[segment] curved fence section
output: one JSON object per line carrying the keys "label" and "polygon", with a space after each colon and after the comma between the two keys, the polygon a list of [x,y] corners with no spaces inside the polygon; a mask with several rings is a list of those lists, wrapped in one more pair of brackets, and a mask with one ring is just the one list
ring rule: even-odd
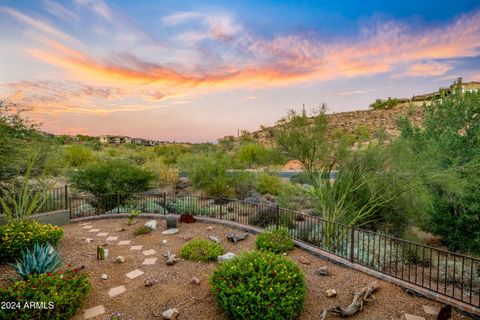
{"label": "curved fence section", "polygon": [[75,218],[122,213],[130,213],[133,209],[146,213],[169,214],[189,214],[225,220],[266,229],[285,228],[293,239],[308,243],[339,257],[430,290],[434,293],[462,302],[474,307],[480,307],[480,259],[451,252],[334,222],[328,221],[316,216],[312,216],[274,206],[254,203],[234,199],[158,194],[114,194],[97,196],[75,197],[69,198],[70,218]]}

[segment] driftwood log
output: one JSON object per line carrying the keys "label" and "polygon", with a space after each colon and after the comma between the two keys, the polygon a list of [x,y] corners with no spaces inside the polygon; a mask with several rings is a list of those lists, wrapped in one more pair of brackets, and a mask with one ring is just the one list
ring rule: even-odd
{"label": "driftwood log", "polygon": [[228,232],[226,235],[226,237],[229,241],[233,243],[237,243],[239,241],[246,239],[248,237],[248,233],[245,233],[241,235],[237,235],[232,232]]}
{"label": "driftwood log", "polygon": [[164,255],[167,259],[166,264],[168,265],[172,265],[176,263],[176,262],[180,260],[175,254],[171,254],[169,250],[167,250],[167,254],[164,254]]}
{"label": "driftwood log", "polygon": [[355,293],[351,304],[344,308],[342,308],[339,306],[334,307],[325,309],[321,312],[320,320],[325,320],[329,313],[334,313],[342,316],[343,317],[350,317],[358,312],[362,311],[363,307],[365,303],[371,301],[373,293],[379,289],[377,282],[374,282],[369,285],[364,287],[356,292]]}

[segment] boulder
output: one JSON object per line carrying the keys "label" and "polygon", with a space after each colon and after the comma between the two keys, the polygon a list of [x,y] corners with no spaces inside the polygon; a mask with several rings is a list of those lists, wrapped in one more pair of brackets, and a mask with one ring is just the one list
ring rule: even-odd
{"label": "boulder", "polygon": [[126,260],[126,258],[122,256],[118,256],[115,258],[115,262],[120,263],[124,263]]}
{"label": "boulder", "polygon": [[163,312],[162,315],[163,319],[168,320],[173,320],[177,319],[177,317],[179,313],[177,309],[176,308],[172,308]]}
{"label": "boulder", "polygon": [[305,265],[310,265],[311,263],[309,260],[303,257],[300,257],[299,260],[299,262]]}
{"label": "boulder", "polygon": [[145,226],[149,227],[154,230],[156,229],[157,225],[157,221],[155,220],[152,220],[148,221],[146,224],[145,222]]}
{"label": "boulder", "polygon": [[173,229],[169,229],[162,232],[163,235],[172,235],[177,233],[180,231],[176,228],[171,228]]}
{"label": "boulder", "polygon": [[228,261],[229,260],[237,256],[234,254],[235,253],[229,252],[223,255],[218,256],[217,259],[220,262]]}

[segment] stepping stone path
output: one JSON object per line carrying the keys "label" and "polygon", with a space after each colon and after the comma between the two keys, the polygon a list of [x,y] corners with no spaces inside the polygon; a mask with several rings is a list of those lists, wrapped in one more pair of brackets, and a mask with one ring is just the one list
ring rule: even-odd
{"label": "stepping stone path", "polygon": [[92,229],[90,230],[88,231],[93,233],[94,232],[98,232],[101,230],[99,229]]}
{"label": "stepping stone path", "polygon": [[103,305],[100,305],[86,310],[84,316],[85,319],[89,319],[100,315],[105,314],[105,309]]}
{"label": "stepping stone path", "polygon": [[156,263],[157,259],[158,258],[147,258],[143,261],[142,265],[152,265]]}
{"label": "stepping stone path", "polygon": [[108,295],[111,297],[114,297],[125,292],[126,290],[125,286],[121,285],[122,286],[119,286],[112,288],[108,291]]}
{"label": "stepping stone path", "polygon": [[427,320],[424,317],[413,315],[406,313],[404,315],[406,320]]}
{"label": "stepping stone path", "polygon": [[86,225],[81,228],[83,229],[89,229],[93,228],[93,226],[87,225]]}
{"label": "stepping stone path", "polygon": [[130,251],[138,251],[142,250],[143,246],[141,245],[134,245],[136,246],[131,246]]}
{"label": "stepping stone path", "polygon": [[423,308],[424,312],[430,315],[438,316],[439,313],[441,309],[436,307],[425,305],[423,305]]}
{"label": "stepping stone path", "polygon": [[121,240],[123,241],[119,241],[118,244],[119,245],[129,245],[131,241],[129,240]]}
{"label": "stepping stone path", "polygon": [[148,250],[141,252],[146,256],[152,255],[156,253],[157,252],[153,249]]}
{"label": "stepping stone path", "polygon": [[136,269],[136,270],[130,272],[125,275],[130,279],[134,279],[144,274],[144,272],[140,270]]}
{"label": "stepping stone path", "polygon": [[105,232],[100,232],[102,233],[98,233],[97,236],[101,237],[106,236],[109,234]]}
{"label": "stepping stone path", "polygon": [[107,237],[106,240],[107,241],[114,241],[118,240],[118,236],[109,236],[111,237]]}

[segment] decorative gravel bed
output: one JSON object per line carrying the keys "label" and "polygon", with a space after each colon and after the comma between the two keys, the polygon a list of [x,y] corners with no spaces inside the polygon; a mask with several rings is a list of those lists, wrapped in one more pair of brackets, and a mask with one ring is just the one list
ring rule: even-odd
{"label": "decorative gravel bed", "polygon": [[[165,222],[159,219],[157,229],[150,234],[135,236],[132,231],[151,219],[137,219],[137,223],[131,226],[126,226],[126,219],[106,219],[85,222],[93,228],[84,228],[84,224],[76,223],[64,226],[65,233],[60,243],[60,254],[72,267],[85,266],[84,271],[88,272],[93,289],[86,304],[74,319],[84,319],[85,310],[98,306],[104,305],[105,313],[92,319],[108,319],[112,313],[119,312],[127,319],[162,319],[162,312],[170,308],[176,308],[179,312],[179,319],[226,319],[216,306],[214,298],[209,289],[208,278],[218,263],[193,262],[182,259],[172,266],[167,266],[163,256],[168,250],[173,254],[179,255],[181,246],[190,238],[215,236],[219,238],[226,251],[238,254],[246,250],[254,249],[255,235],[249,235],[246,240],[234,244],[227,241],[225,234],[230,231],[242,233],[223,226],[198,223],[178,225],[179,233],[172,235],[161,235],[166,228]],[[380,289],[376,295],[376,299],[365,306],[364,310],[351,319],[379,320],[389,319],[404,319],[406,313],[434,320],[436,316],[426,314],[422,306],[442,307],[442,305],[429,300],[408,295],[401,288],[389,283],[381,281],[366,274],[333,264],[298,249],[287,253],[301,268],[306,276],[307,288],[307,299],[300,319],[318,319],[322,309],[336,305],[347,306],[351,301],[354,291],[376,280],[380,285]],[[110,241],[108,257],[105,261],[96,261],[96,245],[106,243],[107,237],[119,237]],[[320,276],[314,271],[323,266],[327,266],[331,276]],[[138,269],[144,273],[132,280],[125,275]],[[335,289],[338,295],[334,298],[327,298],[324,292],[328,289]],[[124,263],[114,262],[115,258],[120,255],[126,258]],[[192,277],[200,278],[200,285],[190,284]],[[157,283],[147,288],[145,282],[147,278]],[[12,272],[5,266],[0,266],[0,273]],[[452,319],[467,319],[469,318],[455,313]],[[132,246],[143,246],[141,250],[130,250]],[[299,263],[300,258],[308,260],[309,264]],[[157,258],[151,265],[141,264],[148,258],[149,264]],[[106,280],[100,279],[103,273],[109,275]],[[143,252],[151,249],[150,255],[146,256]],[[332,315],[327,319],[341,319]],[[99,229],[98,233],[89,231],[93,229]],[[119,295],[110,297],[108,292]],[[85,238],[93,238],[88,244]],[[130,240],[129,244],[118,242]],[[102,232],[109,234],[99,236]],[[125,231],[118,230],[125,227]]]}

